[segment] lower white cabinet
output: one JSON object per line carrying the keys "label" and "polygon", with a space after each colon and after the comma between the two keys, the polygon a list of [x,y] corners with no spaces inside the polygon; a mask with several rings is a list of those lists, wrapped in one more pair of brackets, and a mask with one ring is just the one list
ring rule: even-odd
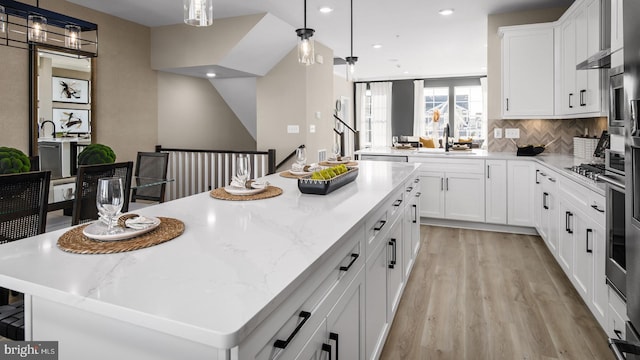
{"label": "lower white cabinet", "polygon": [[414,264],[414,261],[420,246],[420,229],[419,225],[420,221],[420,199],[421,195],[420,188],[420,179],[418,176],[407,188],[408,192],[404,195],[407,202],[405,209],[403,235],[403,243],[402,247],[403,251],[402,260],[405,279],[409,276],[411,270]]}
{"label": "lower white cabinet", "polygon": [[535,174],[535,165],[532,161],[524,160],[507,160],[507,222],[509,225],[530,227],[534,227],[534,196],[535,182],[533,181]]}
{"label": "lower white cabinet", "polygon": [[607,321],[607,325],[605,329],[609,337],[624,340],[626,339],[626,322],[628,318],[626,314],[627,307],[625,302],[610,286],[608,289],[608,298]]}
{"label": "lower white cabinet", "polygon": [[541,213],[540,218],[540,224],[541,234],[552,254],[557,258],[558,248],[558,188],[557,184],[558,180],[558,175],[548,169],[544,169],[544,172],[540,172],[541,192],[542,190],[540,202],[542,206],[538,209]]}
{"label": "lower white cabinet", "polygon": [[477,222],[485,222],[485,179],[484,160],[461,159],[457,160],[437,158],[432,159],[416,158],[409,159],[421,163],[420,177],[422,193],[420,207],[420,215],[425,217]]}
{"label": "lower white cabinet", "polygon": [[486,190],[485,215],[487,223],[502,224],[507,224],[507,160],[486,160],[486,173],[485,188]]}
{"label": "lower white cabinet", "polygon": [[387,320],[389,324],[391,323],[400,301],[404,283],[403,263],[402,259],[404,243],[402,229],[403,222],[399,219],[392,227],[389,233],[386,244],[387,248]]}

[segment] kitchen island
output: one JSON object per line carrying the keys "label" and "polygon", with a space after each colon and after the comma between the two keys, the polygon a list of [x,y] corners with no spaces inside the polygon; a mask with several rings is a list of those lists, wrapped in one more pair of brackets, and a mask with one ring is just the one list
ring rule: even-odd
{"label": "kitchen island", "polygon": [[[137,214],[177,218],[185,223],[185,232],[174,240],[146,249],[109,255],[79,255],[61,251],[56,244],[64,229],[0,246],[0,286],[25,293],[26,339],[59,341],[60,358],[125,359],[224,359],[271,358],[274,352],[283,352],[282,358],[289,358],[306,349],[307,343],[330,318],[329,310],[358,279],[364,280],[364,261],[375,253],[392,254],[403,270],[410,269],[410,256],[403,258],[396,242],[391,249],[380,238],[394,231],[393,242],[400,241],[408,223],[417,229],[416,213],[412,216],[404,194],[415,193],[413,186],[419,165],[362,161],[357,180],[326,196],[300,194],[295,180],[273,175],[265,177],[270,183],[285,190],[280,197],[255,201],[227,201],[215,199],[204,193],[138,210]],[[391,321],[385,301],[382,329],[368,330],[365,344],[363,327],[355,344],[360,358],[374,356],[379,353]],[[389,300],[394,309],[402,289],[403,280]],[[367,270],[379,268],[391,272],[383,258],[383,263],[367,264]],[[275,349],[273,339],[287,340],[286,350]],[[363,306],[355,315],[361,325],[365,324]],[[371,278],[386,289],[384,278]],[[364,292],[360,292],[358,304],[363,305]]]}

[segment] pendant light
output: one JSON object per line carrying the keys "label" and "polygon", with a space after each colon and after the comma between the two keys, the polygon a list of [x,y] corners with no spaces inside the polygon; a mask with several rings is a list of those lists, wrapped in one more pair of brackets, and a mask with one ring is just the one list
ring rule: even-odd
{"label": "pendant light", "polygon": [[185,24],[198,27],[210,26],[213,22],[213,7],[212,0],[183,0],[184,16],[184,20]]}
{"label": "pendant light", "polygon": [[351,51],[350,56],[346,57],[345,60],[347,64],[347,80],[350,81],[354,78],[353,77],[355,70],[355,63],[357,62],[358,58],[359,57],[353,56],[353,0],[351,0],[351,40],[350,38],[351,44],[351,48],[350,46]]}
{"label": "pendant light", "polygon": [[296,29],[296,33],[299,38],[298,41],[298,61],[302,64],[306,65],[310,65],[314,64],[315,55],[314,42],[312,37],[314,33],[314,29],[307,28],[306,20],[307,8],[307,4],[306,0],[304,0],[304,27],[302,28]]}
{"label": "pendant light", "polygon": [[81,49],[81,29],[78,25],[69,24],[65,26],[65,47],[73,49]]}
{"label": "pendant light", "polygon": [[44,16],[34,15],[28,15],[28,40],[32,42],[36,42],[45,43],[47,40],[47,20]]}

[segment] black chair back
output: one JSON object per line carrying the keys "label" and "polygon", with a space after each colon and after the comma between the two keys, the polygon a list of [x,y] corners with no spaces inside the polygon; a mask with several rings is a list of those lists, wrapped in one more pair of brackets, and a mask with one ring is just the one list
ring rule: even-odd
{"label": "black chair back", "polygon": [[78,167],[78,172],[76,178],[76,191],[73,205],[72,220],[72,225],[75,225],[98,219],[98,213],[96,204],[97,188],[98,179],[100,178],[117,176],[122,178],[124,189],[124,202],[121,212],[128,212],[129,198],[133,166],[133,162],[122,162],[118,163],[93,165],[82,165]]}
{"label": "black chair back", "polygon": [[[151,152],[138,152],[136,165],[135,176],[142,178],[165,179],[167,174],[169,153]],[[134,202],[138,199],[151,201],[164,202],[166,184],[161,184],[159,185],[148,186],[132,190],[131,202]]]}
{"label": "black chair back", "polygon": [[45,232],[50,178],[50,171],[42,171],[40,172],[32,172],[0,175],[0,245],[9,242],[37,235]]}

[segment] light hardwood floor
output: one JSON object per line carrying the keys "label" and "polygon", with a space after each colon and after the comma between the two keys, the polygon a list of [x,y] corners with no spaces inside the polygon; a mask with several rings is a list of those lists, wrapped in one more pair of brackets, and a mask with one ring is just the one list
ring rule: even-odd
{"label": "light hardwood floor", "polygon": [[381,356],[382,360],[415,359],[615,359],[607,345],[607,336],[562,271],[540,237],[440,227],[421,226],[422,246],[402,299],[392,327]]}

